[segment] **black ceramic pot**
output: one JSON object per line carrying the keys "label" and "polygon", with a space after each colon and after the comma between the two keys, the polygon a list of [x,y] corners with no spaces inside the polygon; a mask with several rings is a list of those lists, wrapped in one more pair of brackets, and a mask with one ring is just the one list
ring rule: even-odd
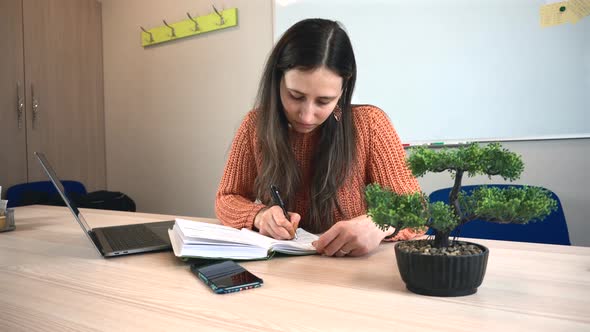
{"label": "black ceramic pot", "polygon": [[472,244],[481,248],[483,252],[479,254],[466,256],[450,256],[428,255],[405,252],[399,249],[399,243],[395,245],[395,252],[399,271],[402,279],[406,284],[407,289],[417,294],[433,296],[462,296],[474,294],[482,283],[486,270],[489,251],[487,247],[475,243],[467,242],[463,243]]}

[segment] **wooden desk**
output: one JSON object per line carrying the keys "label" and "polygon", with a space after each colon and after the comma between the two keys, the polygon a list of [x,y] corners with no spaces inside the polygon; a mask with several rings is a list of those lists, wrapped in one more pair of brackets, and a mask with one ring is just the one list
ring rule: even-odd
{"label": "wooden desk", "polygon": [[[67,210],[57,207],[32,206],[16,209],[16,231],[0,234],[0,331],[190,331],[214,330],[225,331],[316,331],[339,330],[366,331],[370,330],[393,331],[590,331],[590,248],[531,244],[480,240],[491,249],[487,272],[484,282],[475,295],[455,298],[440,298],[420,296],[407,291],[399,276],[391,243],[385,243],[371,255],[359,258],[333,258],[318,256],[275,258],[270,260],[242,263],[245,267],[262,278],[265,283],[261,288],[225,295],[215,295],[190,272],[188,266],[168,252],[145,254],[106,259],[99,256]],[[163,220],[170,216],[82,209],[86,219],[93,226]]]}

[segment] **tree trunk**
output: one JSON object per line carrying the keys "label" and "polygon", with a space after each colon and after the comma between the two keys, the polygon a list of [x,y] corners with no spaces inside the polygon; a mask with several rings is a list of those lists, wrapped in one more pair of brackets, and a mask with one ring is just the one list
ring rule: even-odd
{"label": "tree trunk", "polygon": [[462,223],[463,219],[463,215],[459,204],[458,196],[461,189],[461,184],[464,171],[462,170],[457,170],[456,172],[455,181],[452,189],[449,196],[449,203],[453,209],[456,215],[461,221]]}
{"label": "tree trunk", "polygon": [[449,245],[449,238],[450,232],[442,232],[437,230],[434,240],[434,246],[435,248],[439,248],[448,247]]}

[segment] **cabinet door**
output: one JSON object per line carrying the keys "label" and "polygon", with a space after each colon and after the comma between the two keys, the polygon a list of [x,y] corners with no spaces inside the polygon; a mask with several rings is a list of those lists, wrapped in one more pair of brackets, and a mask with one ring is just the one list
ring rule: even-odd
{"label": "cabinet door", "polygon": [[23,0],[25,70],[27,89],[27,136],[29,181],[48,180],[33,154],[33,150],[44,152],[62,180],[78,180],[85,184],[88,190],[104,189],[106,186],[103,90],[101,4],[95,0]]}
{"label": "cabinet door", "polygon": [[[26,123],[24,108],[25,87],[24,82],[22,33],[22,0],[1,0],[0,5],[0,50],[0,105],[0,184],[3,188],[3,193],[12,185],[27,181]],[[24,107],[18,107],[20,102]]]}

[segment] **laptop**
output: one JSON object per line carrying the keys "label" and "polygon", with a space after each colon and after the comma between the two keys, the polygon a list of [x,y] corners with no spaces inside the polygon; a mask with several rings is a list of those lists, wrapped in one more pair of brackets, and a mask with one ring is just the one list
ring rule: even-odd
{"label": "laptop", "polygon": [[147,223],[105,227],[91,228],[86,222],[82,214],[74,203],[67,197],[63,186],[44,154],[39,152],[34,152],[42,167],[47,175],[78,223],[82,228],[95,247],[103,257],[112,257],[139,253],[168,250],[172,249],[168,233],[168,229],[173,227],[174,221],[151,222]]}

